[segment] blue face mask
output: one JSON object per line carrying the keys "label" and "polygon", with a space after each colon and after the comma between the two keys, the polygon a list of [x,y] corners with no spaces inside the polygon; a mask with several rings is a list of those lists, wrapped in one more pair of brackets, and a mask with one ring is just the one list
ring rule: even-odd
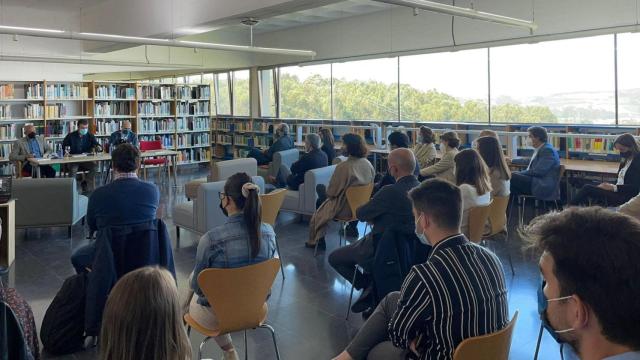
{"label": "blue face mask", "polygon": [[547,312],[548,302],[553,301],[560,301],[569,299],[573,296],[568,296],[550,299],[547,299],[545,295],[543,290],[546,283],[543,281],[538,289],[537,293],[538,303],[538,312],[543,326],[549,333],[553,337],[555,341],[561,344],[567,342],[560,338],[559,334],[565,333],[575,330],[572,328],[561,330],[555,330],[551,325],[548,319]]}
{"label": "blue face mask", "polygon": [[129,131],[129,129],[127,128],[123,128],[122,130],[122,134],[127,135],[128,135]]}
{"label": "blue face mask", "polygon": [[418,238],[421,243],[425,245],[430,245],[430,244],[425,234],[423,233],[418,233],[418,228],[417,224],[422,216],[422,214],[421,214],[415,223],[415,234]]}
{"label": "blue face mask", "polygon": [[88,129],[86,128],[84,129],[79,129],[79,133],[82,135],[87,135],[88,133]]}

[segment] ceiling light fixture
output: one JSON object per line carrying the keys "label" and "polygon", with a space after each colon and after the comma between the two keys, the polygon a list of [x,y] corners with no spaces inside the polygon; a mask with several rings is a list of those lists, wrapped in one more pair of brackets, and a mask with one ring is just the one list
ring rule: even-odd
{"label": "ceiling light fixture", "polygon": [[375,0],[373,1],[384,3],[408,7],[415,9],[419,9],[451,15],[464,17],[506,25],[526,28],[531,31],[537,30],[537,26],[534,22],[505,16],[491,13],[483,12],[470,8],[466,8],[444,4],[432,1],[424,0]]}
{"label": "ceiling light fixture", "polygon": [[28,32],[36,34],[41,33],[55,33],[60,34],[65,32],[64,30],[46,29],[41,28],[23,27],[16,26],[0,25],[0,31],[8,31],[12,34],[16,34],[18,32]]}

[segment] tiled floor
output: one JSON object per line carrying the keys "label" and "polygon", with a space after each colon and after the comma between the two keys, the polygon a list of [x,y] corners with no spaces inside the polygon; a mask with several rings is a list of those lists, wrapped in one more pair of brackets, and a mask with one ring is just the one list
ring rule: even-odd
{"label": "tiled floor", "polygon": [[[361,318],[356,314],[352,314],[347,322],[344,317],[350,289],[328,264],[326,253],[314,258],[311,250],[303,247],[309,230],[306,222],[294,222],[276,228],[285,267],[285,281],[279,274],[272,289],[268,321],[275,328],[282,359],[329,359],[341,351],[362,324]],[[46,308],[62,284],[64,279],[73,274],[73,269],[69,261],[71,250],[84,238],[84,229],[79,225],[74,228],[72,242],[67,237],[66,228],[19,230],[17,234],[16,259],[10,273],[3,278],[4,282],[16,288],[32,306],[36,321],[40,325]],[[515,276],[511,278],[504,242],[493,245],[504,263],[509,287],[509,303],[511,313],[520,310],[520,315],[515,331],[510,359],[532,359],[540,324],[536,309],[536,287],[539,282],[537,259],[525,255],[519,250],[520,242],[514,234],[510,245],[516,272]],[[193,178],[204,176],[206,169],[181,170],[177,188],[165,186],[161,187],[163,217],[171,230],[171,235],[175,240],[175,229],[172,225],[171,210],[175,203],[186,201],[182,184]],[[194,264],[196,237],[185,231],[181,231],[181,248],[174,250],[179,286],[183,290],[187,288],[186,280]],[[248,333],[248,344],[251,359],[275,359],[275,354],[268,330],[256,330]],[[559,359],[558,346],[546,333],[543,338],[540,359]],[[57,359],[93,359],[98,357],[93,349]],[[337,224],[329,232],[327,253],[336,247],[338,242]],[[209,342],[205,350],[205,358],[221,358],[214,342]],[[192,331],[191,338],[195,355],[202,337]],[[234,340],[242,357],[244,352],[241,334],[234,334]]]}

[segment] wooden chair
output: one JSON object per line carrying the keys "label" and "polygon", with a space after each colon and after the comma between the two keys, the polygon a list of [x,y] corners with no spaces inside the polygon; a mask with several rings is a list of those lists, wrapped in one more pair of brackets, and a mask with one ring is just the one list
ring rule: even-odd
{"label": "wooden chair", "polygon": [[[352,186],[346,189],[346,199],[351,211],[351,216],[348,218],[335,218],[334,220],[340,222],[340,226],[343,232],[345,227],[349,222],[357,220],[356,213],[358,208],[366,203],[370,200],[373,187],[373,183],[369,183],[371,184],[356,186]],[[319,243],[317,241],[314,252],[314,256],[316,256]],[[342,243],[342,232],[339,232],[340,239],[339,243],[340,247]]]}
{"label": "wooden chair", "polygon": [[[277,216],[284,200],[287,190],[285,189],[278,189],[266,194],[260,195],[262,207],[262,222],[271,225],[275,231]],[[276,246],[279,257],[281,261],[280,264],[283,281],[285,277],[282,261],[282,255],[279,248],[278,238],[276,235]]]}
{"label": "wooden chair", "polygon": [[513,318],[505,328],[494,333],[466,339],[457,346],[454,353],[453,360],[508,360],[511,344],[513,332],[518,316],[517,310]]}
{"label": "wooden chair", "polygon": [[[489,232],[482,235],[482,242],[484,243],[486,239],[498,234],[503,231],[506,231],[505,240],[506,244],[508,241],[508,223],[507,210],[509,203],[509,196],[495,196],[490,206],[488,218],[490,226]],[[512,274],[513,275],[515,274],[510,251],[507,246],[507,251]]]}
{"label": "wooden chair", "polygon": [[490,208],[491,210],[491,204],[484,206],[480,206],[469,209],[469,218],[468,222],[469,228],[469,240],[477,244],[481,243],[485,229],[485,226],[489,218]]}
{"label": "wooden chair", "polygon": [[199,323],[187,313],[184,317],[189,335],[192,328],[205,336],[199,347],[198,359],[202,359],[202,351],[206,342],[213,337],[239,331],[244,331],[245,351],[248,353],[246,331],[248,329],[263,328],[268,329],[271,333],[274,344],[277,359],[280,359],[274,328],[265,323],[268,311],[266,300],[278,271],[280,259],[274,258],[263,262],[243,267],[222,269],[212,268],[203,270],[198,276],[198,283],[207,300],[216,316],[219,325],[217,329],[209,329]]}

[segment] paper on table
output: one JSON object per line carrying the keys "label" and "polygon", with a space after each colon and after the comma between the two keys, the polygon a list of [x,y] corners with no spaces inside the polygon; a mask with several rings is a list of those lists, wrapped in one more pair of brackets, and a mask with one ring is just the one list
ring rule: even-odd
{"label": "paper on table", "polygon": [[85,157],[88,155],[86,154],[72,154],[71,157],[75,157],[73,158],[80,157]]}

